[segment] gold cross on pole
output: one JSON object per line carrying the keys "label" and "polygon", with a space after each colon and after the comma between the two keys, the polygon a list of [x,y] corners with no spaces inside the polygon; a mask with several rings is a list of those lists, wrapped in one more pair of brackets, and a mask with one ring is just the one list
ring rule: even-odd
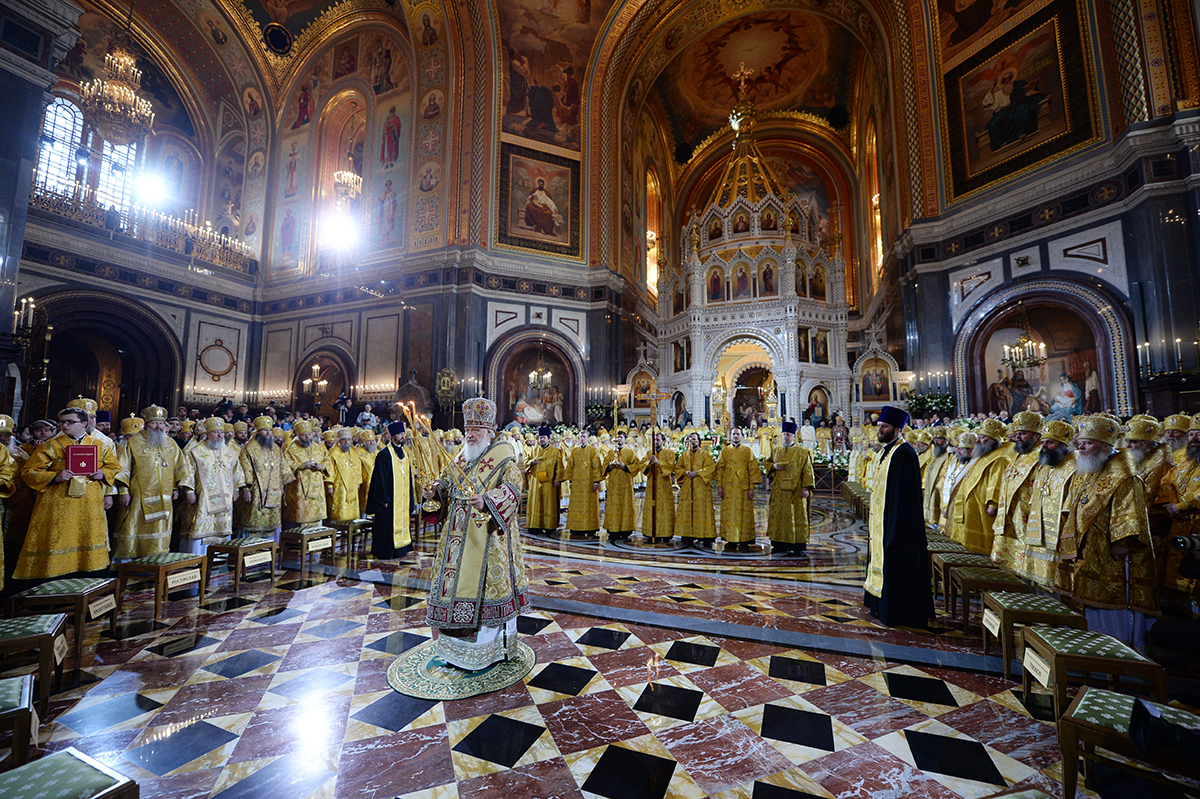
{"label": "gold cross on pole", "polygon": [[739,92],[744,94],[746,80],[755,74],[755,70],[748,68],[743,61],[739,63],[739,68],[729,77],[739,82]]}

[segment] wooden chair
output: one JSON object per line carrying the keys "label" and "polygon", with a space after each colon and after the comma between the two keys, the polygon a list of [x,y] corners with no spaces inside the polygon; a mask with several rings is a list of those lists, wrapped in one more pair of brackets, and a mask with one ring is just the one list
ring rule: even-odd
{"label": "wooden chair", "polygon": [[982,568],[988,568],[999,569],[1000,567],[993,563],[989,557],[978,553],[941,551],[930,553],[930,570],[933,593],[935,597],[940,593],[944,593],[948,607],[950,598],[949,591],[949,578],[951,569],[958,566],[976,566]]}
{"label": "wooden chair", "polygon": [[235,593],[239,590],[241,581],[246,569],[263,564],[269,564],[272,582],[275,578],[276,568],[277,545],[273,537],[248,536],[240,538],[229,538],[207,545],[207,579],[211,580],[218,559],[229,566],[233,573]]}
{"label": "wooden chair", "polygon": [[950,569],[949,592],[948,600],[951,611],[951,618],[957,618],[958,597],[962,596],[963,606],[962,626],[964,634],[969,633],[971,598],[976,593],[984,594],[987,590],[1031,593],[1034,589],[1024,582],[1015,574],[998,568],[974,566],[955,566]]}
{"label": "wooden chair", "polygon": [[300,567],[303,569],[307,564],[309,555],[316,554],[319,563],[322,551],[329,550],[332,555],[336,532],[332,527],[317,526],[286,529],[281,532],[280,547],[280,560],[282,561],[285,552],[290,549],[298,551]]}
{"label": "wooden chair", "polygon": [[34,715],[33,700],[33,675],[23,675],[0,680],[0,727],[11,732],[12,766],[18,767],[24,764],[28,759]]}
{"label": "wooden chair", "polygon": [[[11,654],[25,652],[36,652],[38,659],[38,676],[40,696],[40,709],[43,716],[48,715],[52,672],[60,683],[62,676],[62,663],[67,651],[64,631],[67,621],[66,614],[60,613],[18,617],[0,620],[0,654]],[[0,790],[0,797],[5,795]]]}
{"label": "wooden chair", "polygon": [[195,582],[199,582],[199,603],[204,604],[207,581],[207,561],[205,555],[165,552],[136,559],[116,565],[119,580],[116,613],[120,613],[127,582],[132,578],[145,577],[153,580],[155,588],[154,618],[159,619],[163,599],[169,591]]}

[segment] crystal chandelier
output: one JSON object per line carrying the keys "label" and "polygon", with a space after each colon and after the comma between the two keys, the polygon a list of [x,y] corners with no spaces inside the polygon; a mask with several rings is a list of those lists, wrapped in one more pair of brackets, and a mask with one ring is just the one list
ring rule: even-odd
{"label": "crystal chandelier", "polygon": [[1012,370],[1023,370],[1041,367],[1047,360],[1045,354],[1046,344],[1035,342],[1025,328],[1018,337],[1013,346],[1003,345],[1004,354],[1000,362]]}
{"label": "crystal chandelier", "polygon": [[136,66],[137,57],[131,43],[132,0],[131,1],[125,30],[117,34],[110,50],[106,57],[102,76],[94,79],[81,87],[85,118],[94,125],[106,141],[116,146],[124,146],[143,139],[152,131],[154,116],[150,102],[140,95],[142,72]]}
{"label": "crystal chandelier", "polygon": [[359,197],[362,187],[362,177],[353,170],[353,154],[348,152],[349,169],[334,172],[334,182],[335,190],[340,200],[345,201],[351,201]]}
{"label": "crystal chandelier", "polygon": [[529,373],[529,387],[531,391],[545,392],[551,388],[552,372],[545,366],[543,355],[543,349],[539,342],[539,352],[538,363],[534,370]]}

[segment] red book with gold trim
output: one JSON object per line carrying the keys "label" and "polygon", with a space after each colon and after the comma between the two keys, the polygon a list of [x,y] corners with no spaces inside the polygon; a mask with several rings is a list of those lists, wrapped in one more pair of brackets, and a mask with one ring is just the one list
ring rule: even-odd
{"label": "red book with gold trim", "polygon": [[71,444],[66,447],[66,469],[77,475],[92,475],[98,470],[98,446],[93,444],[84,445],[80,444]]}

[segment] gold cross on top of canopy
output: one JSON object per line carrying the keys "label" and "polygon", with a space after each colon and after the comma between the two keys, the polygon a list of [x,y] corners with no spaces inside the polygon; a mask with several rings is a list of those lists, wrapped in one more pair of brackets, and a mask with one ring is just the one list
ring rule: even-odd
{"label": "gold cross on top of canopy", "polygon": [[743,61],[739,63],[739,67],[729,78],[739,81],[739,94],[744,93],[746,80],[755,74],[755,70],[748,68]]}

